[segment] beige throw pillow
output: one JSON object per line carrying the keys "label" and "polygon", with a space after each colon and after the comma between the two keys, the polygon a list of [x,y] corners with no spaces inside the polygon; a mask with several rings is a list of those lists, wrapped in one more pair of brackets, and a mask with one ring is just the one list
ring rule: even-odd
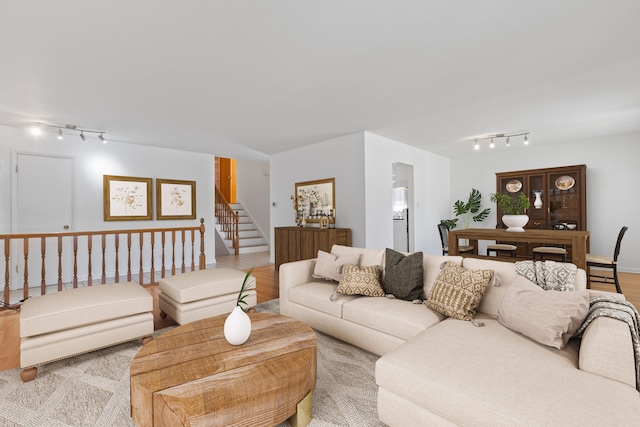
{"label": "beige throw pillow", "polygon": [[380,271],[378,266],[370,266],[359,268],[353,265],[344,265],[342,271],[342,275],[336,292],[348,295],[359,295],[379,297],[386,296],[380,282]]}
{"label": "beige throw pillow", "polygon": [[452,262],[447,262],[443,267],[435,281],[434,285],[425,304],[431,309],[440,313],[460,320],[471,321],[488,285],[492,279],[494,274],[493,270],[468,270]]}
{"label": "beige throw pillow", "polygon": [[319,250],[314,271],[311,277],[336,281],[339,282],[341,278],[342,268],[345,264],[358,265],[360,254],[354,253],[341,256],[338,256]]}
{"label": "beige throw pillow", "polygon": [[524,277],[518,275],[506,291],[498,312],[497,320],[506,327],[522,334],[542,344],[560,349],[564,347],[583,322],[588,313],[589,307],[589,294],[587,290],[582,291],[564,292],[550,290],[546,291]]}

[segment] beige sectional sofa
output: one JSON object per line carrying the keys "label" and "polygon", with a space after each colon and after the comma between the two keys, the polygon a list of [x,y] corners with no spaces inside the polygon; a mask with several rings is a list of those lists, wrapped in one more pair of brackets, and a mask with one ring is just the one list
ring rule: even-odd
{"label": "beige sectional sofa", "polygon": [[[500,286],[489,285],[474,317],[485,325],[479,328],[471,322],[443,316],[422,304],[396,299],[335,294],[338,282],[313,278],[316,259],[287,263],[280,266],[280,313],[303,321],[320,331],[382,356],[376,363],[376,381],[378,385],[378,418],[389,426],[565,426],[640,425],[640,395],[637,390],[634,353],[628,324],[602,316],[591,323],[580,339],[572,338],[563,350],[541,344],[502,325],[497,319],[503,297],[516,278],[514,263],[470,258],[423,255],[424,296],[428,296],[444,261],[452,261],[469,270],[492,269]],[[385,251],[335,245],[330,253],[340,256],[355,252],[360,253],[359,266],[385,265]],[[586,276],[584,270],[578,270],[575,278],[577,291],[586,289]]]}

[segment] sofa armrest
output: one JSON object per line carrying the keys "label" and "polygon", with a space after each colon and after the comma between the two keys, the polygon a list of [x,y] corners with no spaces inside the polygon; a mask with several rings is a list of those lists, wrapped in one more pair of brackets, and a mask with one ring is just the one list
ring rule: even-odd
{"label": "sofa armrest", "polygon": [[627,323],[613,318],[605,317],[598,317],[591,323],[583,333],[579,355],[579,369],[627,384],[635,389],[636,383],[636,371],[634,353],[631,334]]}
{"label": "sofa armrest", "polygon": [[312,275],[315,269],[316,259],[309,259],[299,261],[284,263],[279,266],[279,291],[280,313],[286,315],[289,311],[289,305],[288,292],[290,288],[313,281]]}

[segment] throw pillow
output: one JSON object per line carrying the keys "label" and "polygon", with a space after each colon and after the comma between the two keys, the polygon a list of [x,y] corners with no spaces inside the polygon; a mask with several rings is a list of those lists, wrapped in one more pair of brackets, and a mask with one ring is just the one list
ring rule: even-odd
{"label": "throw pillow", "polygon": [[494,274],[493,270],[468,270],[452,262],[447,262],[442,269],[436,279],[433,287],[426,302],[428,307],[446,316],[452,317],[456,319],[469,321],[473,320],[476,310]]}
{"label": "throw pillow", "polygon": [[338,256],[319,250],[314,270],[312,277],[340,282],[342,267],[347,264],[358,265],[360,254],[354,253],[342,256]]}
{"label": "throw pillow", "polygon": [[380,271],[378,266],[369,266],[360,268],[353,265],[344,265],[342,269],[342,276],[335,292],[348,295],[359,295],[381,297],[386,296],[380,282]]}
{"label": "throw pillow", "polygon": [[383,287],[386,294],[391,294],[398,299],[410,301],[419,300],[423,299],[423,253],[419,252],[408,255],[403,254],[394,250],[387,248],[385,252],[385,273]]}
{"label": "throw pillow", "polygon": [[589,291],[562,292],[558,291],[546,291],[522,276],[516,276],[510,287],[506,291],[498,312],[497,320],[506,327],[522,334],[542,344],[560,349],[563,348],[581,325],[588,314],[589,306]]}

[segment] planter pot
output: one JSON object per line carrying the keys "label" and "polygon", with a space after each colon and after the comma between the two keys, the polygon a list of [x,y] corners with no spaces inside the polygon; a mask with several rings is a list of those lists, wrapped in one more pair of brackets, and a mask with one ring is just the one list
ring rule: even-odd
{"label": "planter pot", "polygon": [[251,332],[251,321],[248,315],[237,305],[226,319],[224,325],[224,336],[229,343],[233,345],[240,345],[247,341]]}
{"label": "planter pot", "polygon": [[529,215],[502,215],[502,221],[507,227],[507,232],[523,232],[525,231],[523,227],[528,223],[529,219]]}

